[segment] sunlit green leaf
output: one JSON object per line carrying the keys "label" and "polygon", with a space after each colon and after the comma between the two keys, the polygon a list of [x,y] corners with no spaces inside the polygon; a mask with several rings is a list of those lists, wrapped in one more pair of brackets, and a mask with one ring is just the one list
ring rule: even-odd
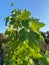
{"label": "sunlit green leaf", "polygon": [[38,19],[31,19],[31,22],[30,26],[32,30],[39,31],[39,29],[43,27],[44,25],[45,27],[45,24],[41,22],[38,21]]}

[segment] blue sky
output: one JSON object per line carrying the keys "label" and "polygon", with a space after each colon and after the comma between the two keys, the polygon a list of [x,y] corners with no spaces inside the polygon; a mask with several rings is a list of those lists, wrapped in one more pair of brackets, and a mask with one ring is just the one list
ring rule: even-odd
{"label": "blue sky", "polygon": [[[18,8],[23,10],[26,9],[30,11],[32,16],[36,18],[40,19],[40,21],[45,23],[47,25],[40,30],[44,31],[47,31],[48,30],[49,32],[49,0],[0,0],[0,32],[3,33],[4,33],[6,29],[5,24],[4,18],[11,14],[11,12],[14,8],[18,9]],[[10,6],[11,2],[14,2],[14,7],[12,7]]]}

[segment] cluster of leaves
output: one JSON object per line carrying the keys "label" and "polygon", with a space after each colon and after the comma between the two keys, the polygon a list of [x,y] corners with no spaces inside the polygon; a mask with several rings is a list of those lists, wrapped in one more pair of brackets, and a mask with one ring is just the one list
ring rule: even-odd
{"label": "cluster of leaves", "polygon": [[39,65],[37,64],[42,65],[49,65],[49,58],[46,57],[49,57],[48,54],[49,54],[47,50],[44,56],[40,53],[40,44],[41,38],[43,40],[44,39],[39,31],[39,29],[45,25],[46,24],[44,24],[38,21],[40,20],[30,16],[32,14],[30,12],[25,9],[24,11],[14,9],[12,12],[12,14],[6,18],[5,17],[6,22],[6,26],[7,28],[5,32],[5,33],[7,36],[9,41],[7,42],[6,47],[6,52],[5,56],[4,65]]}

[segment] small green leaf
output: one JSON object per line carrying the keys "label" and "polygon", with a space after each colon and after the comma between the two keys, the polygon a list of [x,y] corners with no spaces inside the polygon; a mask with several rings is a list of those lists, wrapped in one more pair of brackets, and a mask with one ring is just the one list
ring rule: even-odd
{"label": "small green leaf", "polygon": [[24,62],[20,65],[28,65],[28,62],[26,61],[22,61]]}
{"label": "small green leaf", "polygon": [[11,6],[14,6],[14,3],[12,1]]}
{"label": "small green leaf", "polygon": [[8,18],[5,18],[6,24],[5,22],[6,27],[9,20],[10,20],[10,16],[6,17]]}

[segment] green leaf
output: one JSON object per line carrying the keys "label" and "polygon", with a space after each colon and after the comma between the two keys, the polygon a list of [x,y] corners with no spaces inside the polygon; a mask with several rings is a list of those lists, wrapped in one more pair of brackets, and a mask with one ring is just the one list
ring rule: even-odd
{"label": "green leaf", "polygon": [[39,52],[40,50],[40,38],[39,34],[38,34],[35,32],[31,30],[29,30],[31,31],[27,33],[28,35],[29,46],[30,46],[35,49],[35,50]]}
{"label": "green leaf", "polygon": [[12,14],[16,14],[17,12],[17,10],[15,8],[12,12]]}
{"label": "green leaf", "polygon": [[27,38],[27,31],[26,33],[25,28],[21,29],[23,30],[20,30],[19,34],[20,34],[19,38],[20,42],[22,42],[26,40]]}
{"label": "green leaf", "polygon": [[35,32],[31,30],[30,32],[27,32],[27,29],[26,31],[24,27],[20,32],[20,36],[19,39],[21,43],[25,41],[26,40],[28,40],[29,44],[28,42],[29,46],[30,46],[35,49],[35,50],[39,52],[40,50],[40,38],[39,34],[38,34]]}
{"label": "green leaf", "polygon": [[10,20],[10,16],[6,17],[8,18],[5,18],[6,24],[5,22],[6,27],[9,20]]}
{"label": "green leaf", "polygon": [[25,9],[23,14],[28,17],[29,15],[30,17],[31,13]]}
{"label": "green leaf", "polygon": [[38,21],[40,20],[32,18],[30,24],[31,22],[30,27],[31,29],[36,31],[40,31],[38,30],[46,25],[45,24],[41,22]]}
{"label": "green leaf", "polygon": [[42,65],[49,65],[47,62],[46,58],[42,57],[44,58],[40,58],[39,60],[39,64]]}
{"label": "green leaf", "polygon": [[12,1],[11,6],[14,6],[14,3]]}
{"label": "green leaf", "polygon": [[35,59],[39,59],[43,57],[40,53],[35,50],[31,48],[30,49],[31,53]]}
{"label": "green leaf", "polygon": [[26,61],[22,61],[24,62],[20,65],[28,65],[28,62]]}
{"label": "green leaf", "polygon": [[34,32],[35,31],[29,30],[31,31],[27,33],[29,33],[29,38],[28,39],[30,43],[35,42],[36,44],[37,40],[38,42],[40,38],[38,33]]}
{"label": "green leaf", "polygon": [[29,20],[25,19],[27,20],[22,20],[22,26],[28,28],[29,28]]}

